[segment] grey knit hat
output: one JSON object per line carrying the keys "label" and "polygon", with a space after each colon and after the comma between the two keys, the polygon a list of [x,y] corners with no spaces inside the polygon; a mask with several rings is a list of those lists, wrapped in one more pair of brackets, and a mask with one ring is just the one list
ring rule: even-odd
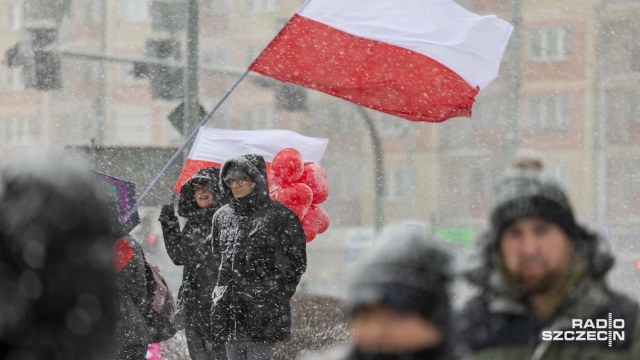
{"label": "grey knit hat", "polygon": [[491,223],[498,238],[504,229],[517,220],[529,217],[540,218],[555,224],[562,228],[570,238],[575,239],[578,230],[568,198],[561,185],[550,176],[541,171],[525,169],[510,169],[495,183],[493,202],[491,209]]}
{"label": "grey knit hat", "polygon": [[350,280],[346,298],[346,311],[351,314],[364,307],[376,305],[384,305],[398,310],[417,314],[436,324],[443,332],[448,333],[450,329],[451,306],[447,288],[451,280],[450,255],[436,243],[429,233],[408,227],[398,227],[387,232],[358,265]]}

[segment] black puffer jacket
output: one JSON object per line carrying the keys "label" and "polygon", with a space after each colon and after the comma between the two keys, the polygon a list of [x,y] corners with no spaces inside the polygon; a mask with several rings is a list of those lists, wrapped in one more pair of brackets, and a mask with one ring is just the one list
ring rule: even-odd
{"label": "black puffer jacket", "polygon": [[[213,214],[223,205],[227,203],[227,198],[219,188],[219,168],[208,168],[200,170],[188,181],[181,188],[178,212],[181,216],[188,218],[181,232],[178,221],[173,211],[173,206],[168,205],[163,208],[160,219],[167,252],[175,265],[184,265],[183,280],[178,299],[179,303],[186,313],[186,321],[192,325],[201,324],[202,329],[201,333],[205,334],[207,322],[202,319],[208,319],[211,303],[211,293],[217,277],[217,271],[219,266],[218,257],[214,257],[211,252],[211,238],[207,239],[211,226]],[[207,208],[200,208],[195,199],[195,185],[201,185],[215,192],[215,201],[213,205]]]}
{"label": "black puffer jacket", "polygon": [[142,248],[136,240],[127,234],[116,240],[115,253],[116,263],[122,261],[123,268],[117,270],[116,281],[117,317],[115,336],[115,344],[116,354],[120,353],[122,347],[130,345],[148,345],[152,343],[151,333],[146,318],[146,312],[149,305],[148,299],[147,284],[145,273],[145,260]]}
{"label": "black puffer jacket", "polygon": [[[214,253],[222,254],[218,282],[213,294],[212,323],[214,334],[221,341],[238,340],[242,341],[269,342],[284,341],[290,338],[291,317],[290,300],[306,268],[306,244],[304,232],[299,219],[294,212],[279,202],[269,197],[265,163],[261,156],[251,154],[230,158],[221,168],[221,179],[231,169],[242,169],[256,185],[252,193],[238,199],[231,199],[229,205],[223,207],[213,217],[212,237],[219,240],[214,243]],[[222,182],[220,187],[232,198],[231,189]]]}

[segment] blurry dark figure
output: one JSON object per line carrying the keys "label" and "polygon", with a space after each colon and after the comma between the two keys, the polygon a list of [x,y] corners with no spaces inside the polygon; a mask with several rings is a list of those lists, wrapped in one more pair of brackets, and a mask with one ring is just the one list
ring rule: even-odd
{"label": "blurry dark figure", "polygon": [[260,155],[248,154],[235,157],[226,161],[221,170],[221,188],[231,199],[229,204],[221,208],[214,216],[211,236],[215,254],[221,256],[218,280],[213,293],[212,319],[211,323],[214,337],[220,342],[226,343],[227,355],[230,360],[248,359],[253,360],[272,359],[275,343],[288,340],[291,335],[291,312],[290,301],[306,268],[306,242],[302,225],[296,214],[280,202],[270,198],[264,159]]}
{"label": "blurry dark figure", "polygon": [[89,172],[53,156],[21,155],[3,159],[0,164],[0,358],[7,360],[39,360],[74,359],[105,360],[110,358],[115,319],[114,297],[115,283],[112,250],[114,235],[111,229],[107,201],[95,184],[95,180]]}
{"label": "blurry dark figure", "polygon": [[149,297],[145,272],[145,261],[143,251],[139,243],[121,229],[113,246],[117,286],[117,318],[115,336],[115,353],[118,360],[140,360],[145,359],[148,345],[152,343],[152,335],[146,318],[149,305]]}
{"label": "blurry dark figure", "polygon": [[450,267],[450,255],[433,240],[430,235],[412,228],[402,227],[389,229],[380,240],[357,267],[348,284],[346,300],[346,309],[353,327],[352,348],[316,358],[317,359],[366,360],[441,360],[454,358],[452,342],[451,304],[448,292],[452,275]]}
{"label": "blurry dark figure", "polygon": [[213,257],[211,240],[206,237],[210,233],[213,215],[217,210],[228,202],[219,187],[219,168],[207,168],[198,171],[181,188],[178,209],[178,215],[188,218],[181,232],[177,218],[174,212],[173,204],[163,206],[159,220],[161,223],[167,252],[175,265],[184,265],[183,279],[178,298],[180,311],[185,328],[190,356],[195,360],[207,360],[214,354],[221,360],[226,359],[226,353],[223,344],[215,345],[207,340],[208,334],[211,304],[211,294],[217,278],[219,263],[219,256]]}
{"label": "blurry dark figure", "polygon": [[[464,340],[470,349],[469,359],[640,359],[640,330],[638,306],[635,301],[610,289],[604,277],[615,262],[609,244],[603,237],[577,223],[565,191],[555,180],[543,172],[541,161],[518,161],[518,167],[509,170],[496,182],[490,217],[490,227],[476,242],[476,251],[469,256],[465,277],[479,289],[479,294],[468,302],[459,317]],[[615,330],[625,331],[624,340],[604,341],[600,338],[589,341],[560,341],[543,338],[544,331],[549,331],[565,340],[577,338],[576,332],[598,329],[573,328],[573,320],[605,321],[609,318],[624,320],[624,328]]]}

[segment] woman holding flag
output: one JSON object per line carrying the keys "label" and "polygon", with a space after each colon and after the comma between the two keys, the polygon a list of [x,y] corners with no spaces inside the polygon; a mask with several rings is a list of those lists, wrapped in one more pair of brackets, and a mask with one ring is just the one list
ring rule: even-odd
{"label": "woman holding flag", "polygon": [[210,310],[213,285],[217,279],[218,265],[216,259],[211,252],[211,244],[206,238],[210,231],[213,215],[217,210],[228,202],[219,187],[219,169],[212,167],[198,170],[180,189],[180,197],[178,205],[178,215],[188,218],[181,232],[178,219],[174,212],[173,203],[163,206],[159,219],[162,227],[167,253],[175,265],[184,265],[183,280],[178,297],[178,312],[181,316],[184,324],[190,356],[195,360],[209,360],[213,355],[217,359],[227,359],[224,347],[217,346],[207,341],[208,322]]}

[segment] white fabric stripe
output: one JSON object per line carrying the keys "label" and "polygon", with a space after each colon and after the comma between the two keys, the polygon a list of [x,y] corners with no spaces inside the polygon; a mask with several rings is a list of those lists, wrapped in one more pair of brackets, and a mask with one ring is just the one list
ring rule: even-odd
{"label": "white fabric stripe", "polygon": [[511,24],[494,16],[480,16],[468,11],[451,0],[308,0],[298,11],[299,15],[324,24],[358,37],[380,41],[408,49],[427,56],[450,68],[467,81],[470,85],[484,87],[497,77],[500,62],[513,28]]}
{"label": "white fabric stripe", "polygon": [[271,162],[276,154],[284,148],[291,147],[301,152],[304,162],[314,162],[319,164],[328,144],[328,139],[307,137],[288,130],[232,130],[201,127],[197,135],[189,154],[189,159],[214,162],[221,164],[229,158],[239,155],[252,153],[262,155],[266,162]]}

